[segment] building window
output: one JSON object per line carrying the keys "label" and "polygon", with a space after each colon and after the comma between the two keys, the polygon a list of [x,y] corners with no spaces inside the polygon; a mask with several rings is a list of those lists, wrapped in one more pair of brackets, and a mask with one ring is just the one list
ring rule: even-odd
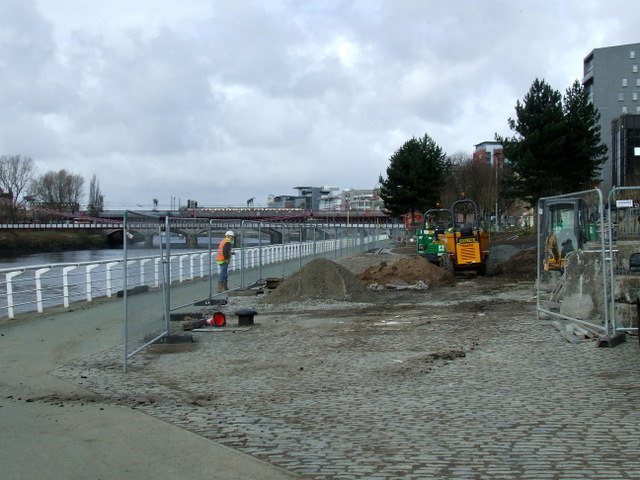
{"label": "building window", "polygon": [[632,59],[635,59],[635,50],[630,50],[630,57],[628,58]]}
{"label": "building window", "polygon": [[637,64],[633,64],[632,68],[632,72],[634,73],[638,73],[638,66]]}
{"label": "building window", "polygon": [[636,113],[640,113],[640,106],[636,106]]}
{"label": "building window", "polygon": [[627,106],[623,106],[622,109],[621,113],[623,114],[627,114],[628,113],[627,108]]}
{"label": "building window", "polygon": [[627,78],[623,78],[622,81],[622,87],[627,87]]}
{"label": "building window", "polygon": [[624,93],[620,92],[618,95],[618,101],[624,101]]}
{"label": "building window", "polygon": [[636,81],[636,86],[640,87],[640,78],[637,78]]}
{"label": "building window", "polygon": [[634,101],[637,101],[638,99],[638,92],[633,92],[632,97]]}

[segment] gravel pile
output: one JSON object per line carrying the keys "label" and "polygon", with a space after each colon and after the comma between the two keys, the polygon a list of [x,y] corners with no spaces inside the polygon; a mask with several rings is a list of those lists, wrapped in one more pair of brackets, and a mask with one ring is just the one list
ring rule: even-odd
{"label": "gravel pile", "polygon": [[351,271],[335,262],[323,258],[319,258],[311,261],[282,282],[275,290],[267,295],[261,302],[277,305],[295,302],[303,302],[311,300],[327,300],[357,302],[376,302],[377,296],[359,281]]}
{"label": "gravel pile", "polygon": [[503,244],[498,244],[489,246],[490,255],[493,257],[496,264],[500,264],[508,260],[520,250],[519,248],[513,245]]}
{"label": "gravel pile", "polygon": [[395,254],[386,249],[377,250],[365,253],[348,255],[335,260],[334,261],[348,270],[355,275],[363,273],[364,271],[373,266],[377,266],[383,263],[388,265],[392,265],[396,262],[406,257],[406,255]]}
{"label": "gravel pile", "polygon": [[[537,276],[536,261],[536,248],[531,249],[517,250],[514,255],[506,256],[504,251],[500,253],[503,255],[503,259],[497,266],[495,270],[495,276],[506,278],[511,280],[524,281],[535,281]],[[493,249],[490,254],[493,255]]]}
{"label": "gravel pile", "polygon": [[[416,254],[395,253],[387,249],[349,255],[336,260],[318,258],[308,263],[285,280],[274,290],[259,300],[260,304],[276,306],[308,304],[328,305],[343,302],[356,303],[375,303],[381,299],[368,286],[376,286],[380,289],[390,285],[400,285],[445,286],[456,282],[455,277]],[[495,275],[517,280],[528,280],[535,279],[535,250],[521,250],[515,245],[493,245],[490,250],[497,264]]]}
{"label": "gravel pile", "polygon": [[384,262],[377,266],[373,266],[357,276],[358,279],[367,284],[376,284],[380,285],[395,284],[407,284],[411,285],[419,282],[423,282],[427,285],[443,286],[451,284],[455,282],[455,278],[449,273],[428,261],[425,257],[418,256],[402,258],[389,266]]}

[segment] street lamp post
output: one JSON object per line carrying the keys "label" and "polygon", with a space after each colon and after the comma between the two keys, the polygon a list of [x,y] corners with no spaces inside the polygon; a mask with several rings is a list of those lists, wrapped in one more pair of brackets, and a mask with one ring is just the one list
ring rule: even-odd
{"label": "street lamp post", "polygon": [[499,230],[499,221],[498,200],[498,169],[496,156],[494,153],[493,159],[494,163],[495,175],[496,199],[495,208],[495,212],[496,232],[500,231]]}

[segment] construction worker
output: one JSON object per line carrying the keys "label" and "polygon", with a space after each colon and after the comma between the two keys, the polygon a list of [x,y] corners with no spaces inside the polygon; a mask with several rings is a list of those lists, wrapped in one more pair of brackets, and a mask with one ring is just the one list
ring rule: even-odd
{"label": "construction worker", "polygon": [[218,291],[220,293],[228,290],[227,280],[228,282],[228,268],[231,258],[236,253],[232,251],[233,243],[236,235],[230,230],[225,233],[225,236],[220,243],[217,252],[217,261],[219,268]]}

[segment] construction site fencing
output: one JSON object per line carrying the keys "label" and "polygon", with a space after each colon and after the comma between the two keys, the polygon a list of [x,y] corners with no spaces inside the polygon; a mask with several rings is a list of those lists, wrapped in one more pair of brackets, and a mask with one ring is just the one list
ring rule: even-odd
{"label": "construction site fencing", "polygon": [[[166,219],[166,223],[155,231],[147,225],[135,224],[128,217],[127,238],[143,237],[146,244],[160,244],[160,253],[153,263],[156,273],[151,277],[144,274],[144,265],[136,258],[127,259],[128,251],[125,247],[126,278],[134,282],[135,288],[126,288],[125,326],[125,372],[127,368],[127,360],[136,353],[170,333],[171,316],[194,306],[215,306],[217,298],[229,292],[218,292],[218,268],[217,259],[218,247],[227,230],[233,230],[235,235],[229,267],[229,290],[243,290],[260,284],[270,277],[283,278],[316,257],[335,258],[350,254],[393,245],[393,226],[365,225],[296,224],[243,221],[235,223],[216,220],[205,222],[201,219]],[[188,243],[205,251],[171,254],[171,238],[186,237]],[[197,276],[208,278],[208,282],[201,282],[188,288],[191,296],[185,299],[181,282],[196,280]],[[152,296],[140,278],[159,278]],[[144,299],[140,306],[154,302],[153,308],[130,308],[137,299]],[[146,295],[138,295],[136,289],[144,289]],[[175,269],[178,269],[178,282],[168,280],[176,278]],[[161,241],[153,240],[156,234]]]}
{"label": "construction site fencing", "polygon": [[[0,269],[0,315],[13,319],[19,314],[41,312],[50,307],[62,306],[68,308],[78,302],[90,302],[100,298],[120,296],[124,282],[124,261],[122,249],[100,252],[108,258],[91,261],[24,265]],[[159,288],[164,279],[160,240],[165,244],[169,237],[169,252],[165,260],[170,282],[175,285],[191,280],[209,277],[209,285],[203,295],[209,296],[217,271],[215,256],[218,243],[227,228],[240,230],[240,222],[209,225],[209,221],[195,221],[193,226],[198,232],[197,243],[189,249],[177,220],[170,227],[170,235],[166,236],[166,220],[155,216],[143,217],[148,222],[139,229],[129,229],[127,261],[130,272],[128,282],[130,288],[146,286],[153,290]],[[316,227],[315,242],[309,241],[311,237],[303,235],[303,242],[293,238],[271,245],[267,235],[259,246],[256,239],[250,239],[243,250],[246,270],[262,268],[266,271],[246,282],[282,274],[282,258],[300,266],[308,259],[320,255],[333,258],[374,246],[398,230],[399,225],[369,226],[343,226],[337,225]],[[234,256],[230,268],[233,279],[242,268],[240,256]],[[292,228],[278,224],[264,224],[265,232],[282,229],[286,232]],[[161,235],[149,233],[158,229],[157,222],[162,222]],[[255,223],[247,226],[249,234],[258,228]],[[307,226],[303,230],[312,231],[314,226]],[[208,245],[208,235],[212,235],[211,246]],[[240,251],[240,245],[237,240],[236,250]],[[151,229],[149,222],[154,222]]]}
{"label": "construction site fencing", "polygon": [[[123,246],[123,297],[124,312],[123,319],[124,369],[126,373],[129,359],[148,345],[156,342],[170,333],[170,318],[168,312],[168,297],[170,278],[167,273],[170,263],[170,236],[162,234],[165,227],[160,217],[126,211],[124,215]],[[158,256],[154,259],[155,271],[153,289],[146,282],[145,268],[149,262],[131,256],[131,248],[136,242],[136,235],[142,236],[152,246],[154,236],[157,240]]]}
{"label": "construction site fencing", "polygon": [[567,328],[574,325],[595,335],[610,334],[612,329],[610,318],[612,282],[609,273],[609,251],[606,247],[605,238],[610,229],[605,219],[603,198],[600,190],[595,189],[556,196],[540,198],[537,205],[537,310],[539,318],[554,318],[565,321],[558,326]]}
{"label": "construction site fencing", "polygon": [[234,256],[234,262],[230,267],[230,271],[240,269],[239,287],[244,288],[248,285],[257,283],[268,277],[285,278],[287,265],[291,268],[299,268],[309,261],[319,257],[328,258],[338,258],[350,253],[362,252],[380,245],[388,246],[390,242],[390,229],[374,225],[363,225],[349,226],[334,224],[280,224],[248,221],[244,221],[239,229],[243,244],[239,256]]}
{"label": "construction site fencing", "polygon": [[[231,257],[228,269],[229,277],[228,285],[230,290],[245,289],[273,277],[284,278],[286,274],[301,267],[307,262],[318,257],[337,258],[350,253],[362,252],[377,246],[390,246],[393,226],[364,225],[346,226],[326,224],[282,223],[243,221],[235,223],[212,221],[208,225],[207,230],[198,232],[206,244],[206,251],[200,254],[200,264],[209,280],[202,288],[200,297],[193,299],[181,299],[171,300],[170,311],[174,312],[192,305],[214,299],[221,294],[217,290],[218,265],[216,260],[218,245],[227,230],[233,230],[235,234]],[[167,231],[174,235],[178,230],[185,232],[189,222],[184,219],[173,223],[169,219]],[[181,281],[193,279],[193,275],[185,277],[181,275]],[[172,261],[168,266],[170,272],[176,267]],[[193,220],[193,225],[197,225],[199,221]],[[170,290],[168,298],[174,297]]]}
{"label": "construction site fencing", "polygon": [[613,287],[610,317],[614,332],[638,332],[638,294],[640,290],[640,186],[615,187],[609,193],[607,201],[607,238],[608,254],[611,259],[609,266],[610,283]]}

